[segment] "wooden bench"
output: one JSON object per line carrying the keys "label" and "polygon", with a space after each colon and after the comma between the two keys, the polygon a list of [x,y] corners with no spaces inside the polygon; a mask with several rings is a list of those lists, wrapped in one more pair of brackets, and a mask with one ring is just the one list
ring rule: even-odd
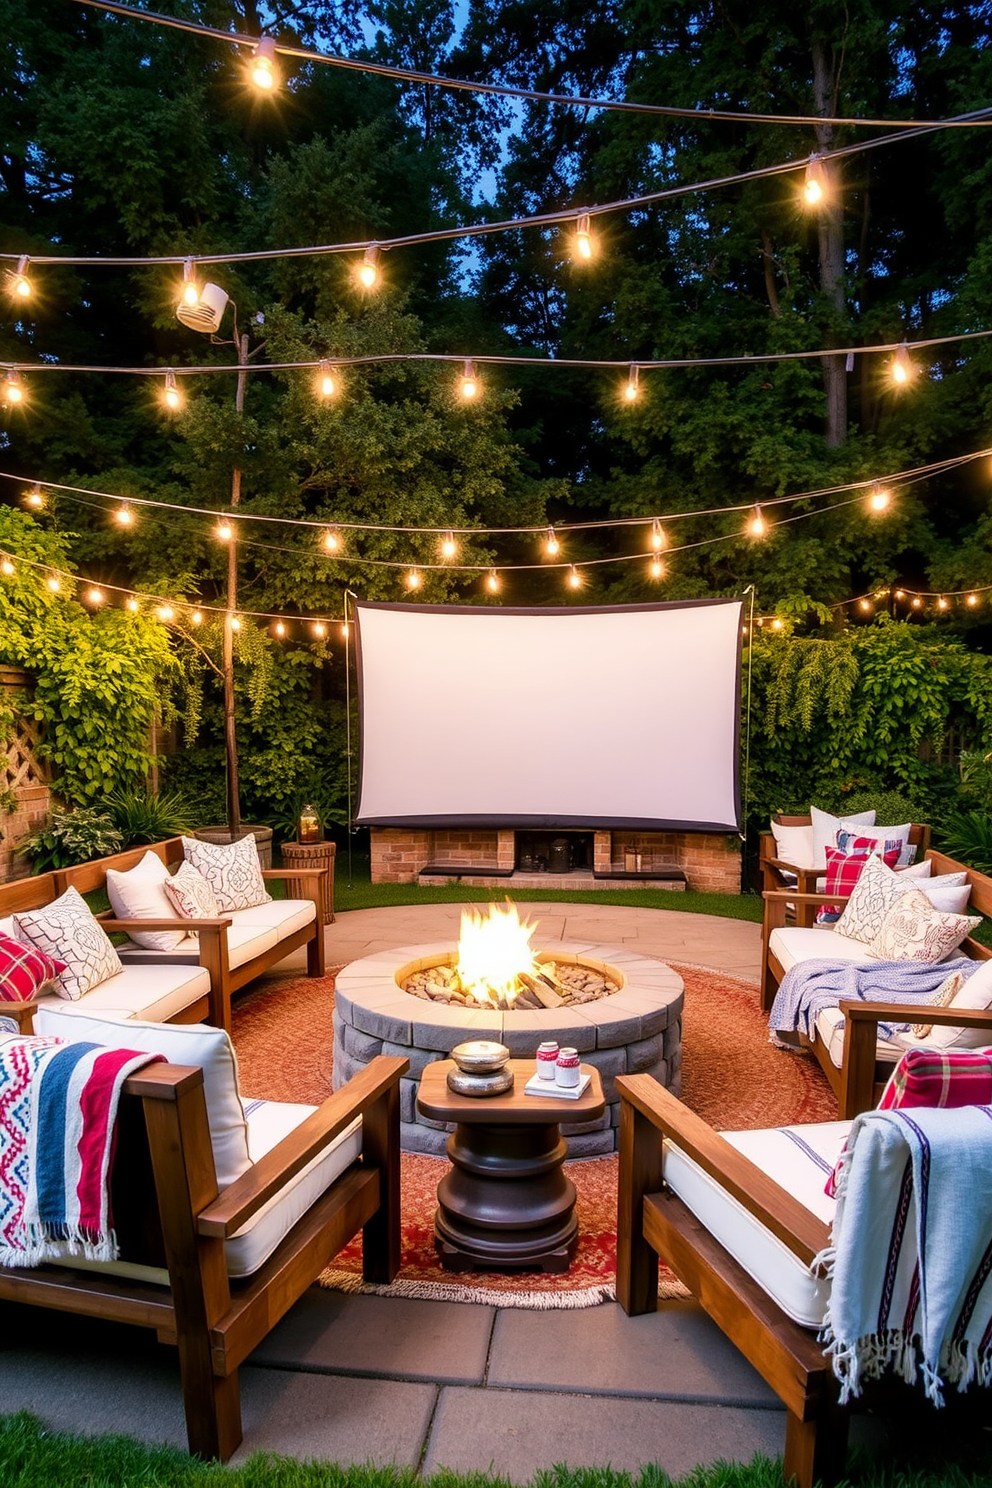
{"label": "wooden bench", "polygon": [[[826,868],[802,868],[777,857],[774,834],[770,831],[759,835],[759,866],[763,891],[773,892],[777,890],[794,888],[800,895],[817,893],[817,880],[825,877]],[[915,862],[924,859],[930,846],[931,830],[929,824],[911,823],[907,845],[916,846]],[[812,820],[811,815],[788,815],[779,813],[773,819],[775,824],[785,826],[810,826]],[[811,924],[816,913],[803,906],[801,918],[797,907],[797,923]],[[875,831],[874,827],[866,827],[865,831]]]}

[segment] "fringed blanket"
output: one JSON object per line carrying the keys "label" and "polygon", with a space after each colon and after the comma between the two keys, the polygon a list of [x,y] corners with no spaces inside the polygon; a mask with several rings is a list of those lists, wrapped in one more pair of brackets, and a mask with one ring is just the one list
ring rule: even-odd
{"label": "fringed blanket", "polygon": [[[774,1000],[769,1020],[771,1036],[798,1031],[810,1037],[818,1013],[847,999],[871,1002],[904,1002],[908,1005],[924,1003],[951,974],[960,971],[965,978],[970,977],[981,963],[961,957],[937,963],[905,961],[844,962],[826,959],[812,959],[797,963],[784,976]],[[909,1024],[879,1024],[880,1036],[890,1039],[894,1032],[906,1028]]]}
{"label": "fringed blanket", "polygon": [[954,1109],[918,1108],[867,1112],[855,1119],[837,1181],[838,1202],[829,1248],[818,1259],[833,1279],[823,1336],[841,1387],[841,1403],[860,1393],[861,1383],[890,1367],[911,1383],[920,1371],[927,1396],[939,1406],[945,1381],[963,1389],[974,1379],[987,1386],[992,1377],[992,1107],[974,1106]]}
{"label": "fringed blanket", "polygon": [[109,1202],[109,1176],[119,1095],[124,1081],[134,1071],[162,1056],[86,1043],[71,1044],[55,1038],[19,1037],[0,1041],[0,1264],[27,1268],[76,1255],[95,1260],[113,1260],[117,1253]]}

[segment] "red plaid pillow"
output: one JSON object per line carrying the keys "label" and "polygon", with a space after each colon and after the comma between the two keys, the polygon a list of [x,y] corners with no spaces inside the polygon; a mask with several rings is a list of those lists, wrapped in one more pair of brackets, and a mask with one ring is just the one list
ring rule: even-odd
{"label": "red plaid pillow", "polygon": [[25,944],[7,935],[0,934],[0,1001],[28,1001],[33,999],[43,987],[67,969],[66,964],[33,946]]}
{"label": "red plaid pillow", "polygon": [[[878,851],[880,845],[872,839],[856,838],[849,845],[848,853],[829,846],[825,849],[826,859],[826,892],[849,895],[857,882],[868,856]],[[818,907],[817,924],[831,924],[840,917],[841,910],[838,906],[826,903]],[[902,843],[886,841],[881,856],[887,866],[894,869],[901,851]]]}

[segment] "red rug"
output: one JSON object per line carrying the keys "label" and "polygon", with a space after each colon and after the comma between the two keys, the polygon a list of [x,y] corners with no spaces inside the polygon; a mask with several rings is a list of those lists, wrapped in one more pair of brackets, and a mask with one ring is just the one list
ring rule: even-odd
{"label": "red rug", "polygon": [[[768,1043],[766,1017],[759,1008],[757,986],[714,970],[677,964],[685,982],[682,1099],[714,1126],[728,1130],[836,1119],[836,1103],[820,1069],[811,1058],[778,1050]],[[463,1273],[455,1280],[437,1264],[433,1241],[434,1192],[447,1160],[405,1152],[402,1156],[403,1262],[398,1278],[387,1293],[522,1307],[585,1307],[614,1296],[617,1158],[613,1156],[569,1162],[566,1168],[577,1189],[580,1239],[576,1256],[565,1277],[528,1273]],[[239,999],[234,1008],[234,1036],[243,1094],[252,1097],[318,1104],[331,1090],[333,973],[322,979],[271,979]],[[342,1250],[321,1283],[339,1289],[362,1290],[360,1239]],[[663,1268],[662,1295],[686,1295],[677,1280]]]}

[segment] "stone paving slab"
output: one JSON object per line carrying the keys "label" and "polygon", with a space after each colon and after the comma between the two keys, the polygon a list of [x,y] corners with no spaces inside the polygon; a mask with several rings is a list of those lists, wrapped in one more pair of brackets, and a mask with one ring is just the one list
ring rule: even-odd
{"label": "stone paving slab", "polygon": [[361,1295],[311,1288],[251,1355],[252,1364],[443,1383],[482,1383],[496,1311],[488,1306],[451,1302],[435,1302]]}
{"label": "stone paving slab", "polygon": [[671,1476],[681,1476],[697,1465],[721,1460],[749,1461],[758,1451],[774,1458],[784,1449],[785,1415],[781,1410],[739,1408],[569,1394],[531,1393],[464,1387],[442,1388],[422,1470],[425,1476],[444,1467],[463,1472],[482,1470],[509,1477],[516,1484],[526,1483],[540,1470],[549,1470],[557,1463],[591,1467],[604,1466],[634,1472],[646,1464],[656,1462]]}
{"label": "stone paving slab", "polygon": [[260,1450],[302,1459],[320,1459],[347,1464],[418,1466],[439,1391],[431,1384],[274,1370],[245,1365],[240,1373],[244,1441],[231,1460],[233,1466]]}

